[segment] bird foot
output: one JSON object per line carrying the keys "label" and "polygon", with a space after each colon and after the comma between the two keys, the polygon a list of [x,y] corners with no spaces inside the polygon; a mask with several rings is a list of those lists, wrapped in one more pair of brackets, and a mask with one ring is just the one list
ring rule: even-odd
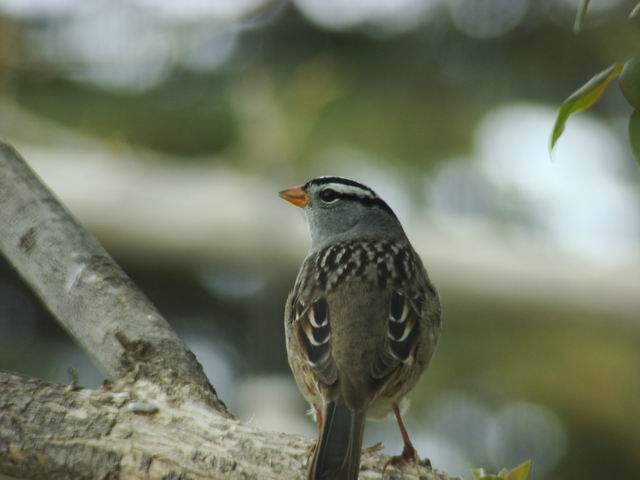
{"label": "bird foot", "polygon": [[429,459],[420,459],[414,447],[410,444],[405,444],[401,455],[389,458],[385,463],[383,469],[383,477],[389,465],[398,468],[403,468],[407,463],[412,463],[417,466],[422,466],[431,469],[431,463]]}

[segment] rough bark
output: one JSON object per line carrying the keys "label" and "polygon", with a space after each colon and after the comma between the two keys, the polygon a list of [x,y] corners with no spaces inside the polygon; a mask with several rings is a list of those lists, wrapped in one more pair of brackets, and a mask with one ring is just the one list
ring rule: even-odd
{"label": "rough bark", "polygon": [[[214,392],[195,357],[177,336],[163,317],[95,239],[75,221],[71,215],[45,186],[14,149],[0,142],[0,250],[55,317],[83,348],[108,378],[118,378],[126,374],[148,378],[171,389],[186,387],[200,389],[203,396],[215,404],[217,399]],[[215,405],[221,411],[226,411],[221,403]]]}
{"label": "rough bark", "polygon": [[[19,477],[57,479],[192,479],[243,479],[282,480],[303,478],[312,442],[299,436],[260,430],[220,415],[197,400],[186,399],[178,404],[157,385],[142,379],[133,383],[115,382],[99,390],[75,389],[71,386],[57,385],[0,372],[0,472]],[[389,467],[385,479],[430,480],[446,480],[446,475],[410,464],[401,470]],[[360,478],[381,478],[386,457],[376,451],[364,451]]]}

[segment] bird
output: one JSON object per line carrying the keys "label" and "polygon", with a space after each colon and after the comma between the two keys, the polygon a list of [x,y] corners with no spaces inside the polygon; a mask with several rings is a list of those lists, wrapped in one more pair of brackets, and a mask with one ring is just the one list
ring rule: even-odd
{"label": "bird", "polygon": [[433,356],[440,335],[442,311],[438,294],[396,215],[386,202],[367,186],[354,180],[335,176],[313,178],[303,185],[278,192],[281,198],[302,209],[310,236],[310,246],[285,305],[285,333],[288,361],[298,388],[312,408],[318,427],[318,437],[308,469],[308,480],[352,480],[358,477],[364,430],[366,419],[382,419],[394,414],[404,441],[403,454],[391,458],[384,466],[420,461],[402,418],[405,396],[417,383]]}

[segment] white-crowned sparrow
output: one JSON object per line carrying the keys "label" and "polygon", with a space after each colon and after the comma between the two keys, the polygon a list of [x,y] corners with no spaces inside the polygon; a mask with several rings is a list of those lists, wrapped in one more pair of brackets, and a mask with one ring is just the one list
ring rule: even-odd
{"label": "white-crowned sparrow", "polygon": [[380,418],[395,412],[405,445],[399,461],[418,460],[401,418],[398,403],[415,385],[428,364],[437,344],[441,321],[441,309],[437,293],[429,279],[421,261],[408,240],[399,221],[389,206],[368,187],[352,180],[338,177],[319,177],[301,186],[279,192],[282,198],[303,209],[311,238],[311,245],[286,304],[285,327],[289,362],[299,389],[315,411],[320,435],[309,468],[309,479],[352,480],[358,477],[365,418]]}

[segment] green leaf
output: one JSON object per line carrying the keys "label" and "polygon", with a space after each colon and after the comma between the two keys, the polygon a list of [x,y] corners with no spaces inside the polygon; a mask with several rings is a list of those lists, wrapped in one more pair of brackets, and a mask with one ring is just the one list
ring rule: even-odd
{"label": "green leaf", "polygon": [[626,62],[619,78],[619,83],[623,94],[628,102],[637,109],[640,108],[640,57],[633,57]]}
{"label": "green leaf", "polygon": [[509,471],[506,469],[502,469],[497,475],[487,474],[483,468],[470,469],[474,480],[528,480],[532,465],[532,460],[528,460]]}
{"label": "green leaf", "polygon": [[486,474],[484,469],[482,468],[475,468],[470,470],[474,480],[481,480]]}
{"label": "green leaf", "polygon": [[573,29],[575,34],[577,34],[581,31],[584,18],[587,12],[590,0],[581,0],[580,4],[577,11]]}
{"label": "green leaf", "polygon": [[640,13],[640,2],[634,7],[629,15],[629,19],[632,19]]}
{"label": "green leaf", "polygon": [[484,468],[473,468],[475,469],[471,469],[472,477],[473,475],[473,480],[501,480],[501,477],[497,475],[487,474]]}
{"label": "green leaf", "polygon": [[532,464],[532,460],[528,460],[517,466],[507,473],[504,477],[505,480],[527,480],[529,476],[531,470]]}
{"label": "green leaf", "polygon": [[631,148],[634,154],[635,158],[640,166],[640,110],[636,109],[630,116],[629,125],[629,136]]}
{"label": "green leaf", "polygon": [[554,125],[550,142],[550,152],[552,151],[557,141],[563,133],[566,122],[571,115],[585,110],[592,106],[600,97],[606,89],[611,80],[618,76],[621,72],[623,68],[623,64],[613,64],[610,67],[591,78],[588,82],[568,97],[561,105]]}

